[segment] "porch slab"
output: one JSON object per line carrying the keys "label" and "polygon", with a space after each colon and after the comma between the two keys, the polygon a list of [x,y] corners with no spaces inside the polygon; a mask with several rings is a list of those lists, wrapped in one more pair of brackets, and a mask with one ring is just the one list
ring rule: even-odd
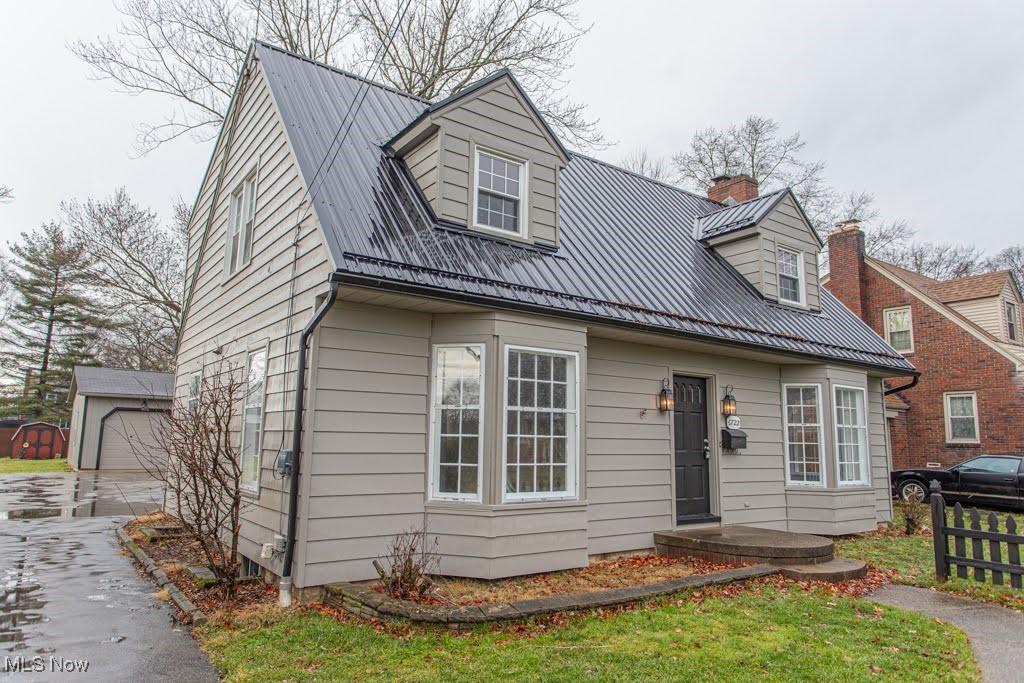
{"label": "porch slab", "polygon": [[654,541],[658,554],[677,557],[694,557],[716,562],[743,563],[769,563],[777,565],[794,565],[817,564],[831,561],[834,557],[834,546],[832,540],[825,537],[744,526],[727,526],[718,528],[655,532]]}

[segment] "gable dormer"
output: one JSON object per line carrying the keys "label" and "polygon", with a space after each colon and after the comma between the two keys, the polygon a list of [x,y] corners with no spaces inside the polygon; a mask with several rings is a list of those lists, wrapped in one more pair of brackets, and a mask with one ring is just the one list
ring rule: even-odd
{"label": "gable dormer", "polygon": [[[786,305],[811,310],[820,310],[820,298],[818,276],[818,258],[823,245],[792,192],[788,188],[758,197],[756,183],[746,176],[726,177],[716,178],[716,185],[709,189],[709,197],[726,205],[696,219],[695,231],[698,238],[728,262],[767,299]],[[728,195],[715,190],[720,185],[727,185]]]}
{"label": "gable dormer", "polygon": [[569,155],[513,76],[506,70],[501,70],[428,108],[389,143],[391,147],[404,161],[439,219],[489,235],[553,247],[558,245],[558,191],[559,173],[569,161]]}

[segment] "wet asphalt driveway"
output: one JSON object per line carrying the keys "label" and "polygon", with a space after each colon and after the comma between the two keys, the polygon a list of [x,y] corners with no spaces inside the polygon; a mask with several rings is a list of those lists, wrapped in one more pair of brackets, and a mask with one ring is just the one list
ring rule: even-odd
{"label": "wet asphalt driveway", "polygon": [[[42,475],[0,475],[0,678],[22,681],[63,679],[109,681],[210,681],[218,678],[184,627],[176,625],[170,605],[153,597],[157,587],[138,573],[115,541],[114,529],[130,517],[160,508],[162,497],[160,485],[145,474],[84,472],[76,474]],[[67,673],[53,667],[76,660],[88,660],[87,672]],[[30,672],[12,673],[8,666],[20,660]]]}

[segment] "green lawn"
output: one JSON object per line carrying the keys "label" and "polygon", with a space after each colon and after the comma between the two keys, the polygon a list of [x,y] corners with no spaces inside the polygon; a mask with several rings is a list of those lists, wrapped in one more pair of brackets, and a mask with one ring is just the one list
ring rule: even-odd
{"label": "green lawn", "polygon": [[[943,584],[935,580],[933,544],[931,536],[912,536],[881,534],[870,534],[855,538],[836,540],[836,550],[839,555],[863,560],[876,567],[895,571],[893,580],[898,583],[937,589],[975,599],[1000,604],[1024,612],[1024,590],[994,585],[986,572],[989,582],[982,583],[969,579],[952,578]],[[902,515],[897,507],[894,524],[898,530],[903,528]],[[1024,527],[1024,515],[1016,514],[1015,518],[1018,525],[1018,534]],[[1003,527],[1007,513],[997,512]],[[1007,559],[1005,543],[1002,548],[1002,558]],[[989,557],[987,541],[984,547],[985,558]],[[1009,582],[1009,576],[1004,574],[1004,581]],[[988,528],[986,518],[982,527]]]}
{"label": "green lawn", "polygon": [[430,629],[383,629],[355,619],[343,621],[315,612],[266,608],[231,618],[219,616],[195,631],[204,649],[229,681],[332,680],[440,681],[534,680],[578,682],[582,680],[617,681],[718,680],[722,681],[919,680],[976,681],[980,678],[965,635],[955,628],[921,616],[858,599],[842,598],[764,583],[732,595],[708,591],[700,602],[685,594],[628,612],[574,616],[555,624],[485,629],[459,634]]}
{"label": "green lawn", "polygon": [[35,460],[27,460],[7,458],[0,458],[0,474],[45,473],[69,472],[73,470],[67,464],[65,459]]}

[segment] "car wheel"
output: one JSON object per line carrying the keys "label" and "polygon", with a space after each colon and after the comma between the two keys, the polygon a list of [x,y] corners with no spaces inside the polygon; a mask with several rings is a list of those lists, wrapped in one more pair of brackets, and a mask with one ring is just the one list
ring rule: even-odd
{"label": "car wheel", "polygon": [[901,483],[899,487],[899,494],[901,499],[909,502],[913,501],[922,502],[926,499],[928,494],[925,486],[920,481],[914,480],[908,480]]}

